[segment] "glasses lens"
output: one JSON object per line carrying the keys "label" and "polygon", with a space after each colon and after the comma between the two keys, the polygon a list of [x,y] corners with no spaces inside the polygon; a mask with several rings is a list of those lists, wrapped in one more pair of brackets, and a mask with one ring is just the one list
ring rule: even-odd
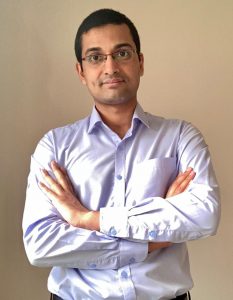
{"label": "glasses lens", "polygon": [[117,60],[118,61],[123,61],[130,60],[132,57],[133,51],[130,49],[120,49],[120,50],[116,52],[113,54],[113,58]]}
{"label": "glasses lens", "polygon": [[92,54],[86,57],[87,62],[94,65],[102,63],[104,60],[104,55],[102,54]]}

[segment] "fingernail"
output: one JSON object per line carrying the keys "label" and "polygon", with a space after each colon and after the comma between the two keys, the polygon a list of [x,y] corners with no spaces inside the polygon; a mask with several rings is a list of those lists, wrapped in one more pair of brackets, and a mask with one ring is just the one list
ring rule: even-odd
{"label": "fingernail", "polygon": [[48,172],[44,169],[40,169],[41,173],[44,175]]}
{"label": "fingernail", "polygon": [[197,174],[193,171],[191,171],[189,175],[191,177],[196,175]]}
{"label": "fingernail", "polygon": [[52,160],[51,162],[51,166],[57,166],[57,164],[55,160]]}

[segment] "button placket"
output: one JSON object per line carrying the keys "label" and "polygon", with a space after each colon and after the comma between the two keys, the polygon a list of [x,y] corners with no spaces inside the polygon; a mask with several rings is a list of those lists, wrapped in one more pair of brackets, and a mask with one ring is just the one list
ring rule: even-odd
{"label": "button placket", "polygon": [[124,297],[124,299],[129,300],[134,300],[136,299],[136,295],[134,285],[132,281],[130,268],[129,266],[125,266],[125,267],[119,269],[118,272],[120,282],[122,291],[123,291]]}
{"label": "button placket", "polygon": [[118,146],[116,151],[115,158],[115,184],[114,189],[115,187],[115,192],[116,198],[115,196],[115,201],[117,201],[116,206],[120,207],[125,205],[125,179],[124,175],[125,169],[124,171],[125,163],[125,159],[124,146],[122,141]]}

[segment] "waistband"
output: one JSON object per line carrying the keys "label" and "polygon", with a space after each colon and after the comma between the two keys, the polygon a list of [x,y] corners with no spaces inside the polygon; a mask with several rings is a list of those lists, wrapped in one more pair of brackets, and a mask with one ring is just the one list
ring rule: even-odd
{"label": "waistband", "polygon": [[[189,292],[178,296],[176,298],[170,299],[173,300],[191,300],[190,294]],[[63,299],[60,297],[54,294],[51,294],[50,299],[51,300],[66,300],[64,299]]]}

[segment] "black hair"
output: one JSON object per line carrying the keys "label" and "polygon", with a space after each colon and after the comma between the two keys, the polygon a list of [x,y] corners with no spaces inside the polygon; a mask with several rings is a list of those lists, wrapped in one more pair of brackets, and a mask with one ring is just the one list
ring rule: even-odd
{"label": "black hair", "polygon": [[135,26],[131,20],[128,17],[121,13],[112,9],[101,9],[96,11],[95,11],[86,17],[81,24],[78,29],[75,40],[75,51],[76,57],[79,63],[82,65],[82,35],[90,30],[90,29],[110,24],[115,24],[117,25],[126,24],[128,27],[132,36],[134,42],[136,46],[136,49],[139,56],[140,50],[140,40],[138,32]]}

